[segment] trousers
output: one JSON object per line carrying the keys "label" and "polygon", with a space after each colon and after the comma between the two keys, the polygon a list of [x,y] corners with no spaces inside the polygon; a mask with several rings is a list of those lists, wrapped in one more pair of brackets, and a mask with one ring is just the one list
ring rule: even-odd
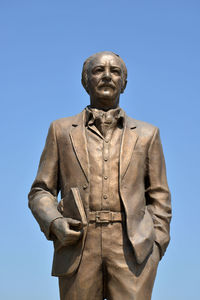
{"label": "trousers", "polygon": [[69,277],[60,277],[59,280],[60,300],[101,300],[105,299],[110,300],[117,300],[121,299],[126,300],[150,300],[160,257],[158,245],[154,244],[153,251],[142,264],[139,265],[136,261],[133,250],[126,232],[125,224],[121,222],[110,223],[106,224],[98,224],[94,222],[89,224],[85,245],[80,265],[76,273],[75,273]]}

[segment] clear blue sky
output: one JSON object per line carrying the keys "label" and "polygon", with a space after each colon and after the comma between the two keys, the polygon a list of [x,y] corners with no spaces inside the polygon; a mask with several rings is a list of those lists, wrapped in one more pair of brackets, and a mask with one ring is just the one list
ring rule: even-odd
{"label": "clear blue sky", "polygon": [[1,196],[0,207],[1,211],[0,282],[0,299],[5,300],[53,300],[58,299],[57,279],[50,276],[53,251],[51,242],[46,241],[37,224],[27,207],[27,194],[34,179],[50,122],[55,119],[79,113],[90,101],[80,83],[82,63],[91,54],[104,50],[110,50],[119,54],[127,64],[128,72],[128,86],[121,98],[121,106],[132,117],[152,123],[160,128],[167,166],[168,179],[172,194],[173,216],[171,235],[171,243],[165,256],[160,263],[152,300],[199,300],[200,268],[200,232],[199,159],[200,65],[200,2],[192,0],[170,0],[166,1],[154,0],[66,1],[40,0],[28,1],[0,0],[0,84],[1,114],[0,121],[1,155],[0,168]]}

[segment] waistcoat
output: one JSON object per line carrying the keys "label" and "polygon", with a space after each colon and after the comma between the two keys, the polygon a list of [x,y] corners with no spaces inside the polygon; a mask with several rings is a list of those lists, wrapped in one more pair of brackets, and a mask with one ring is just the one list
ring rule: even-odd
{"label": "waistcoat", "polygon": [[119,160],[121,141],[123,130],[123,123],[124,117],[123,112],[120,108],[112,109],[107,112],[92,108],[87,107],[85,112],[86,118],[86,124],[85,128],[86,132],[87,144],[89,156],[90,184],[90,189],[89,206],[91,211],[107,210],[114,211],[122,211],[122,205],[119,193]]}

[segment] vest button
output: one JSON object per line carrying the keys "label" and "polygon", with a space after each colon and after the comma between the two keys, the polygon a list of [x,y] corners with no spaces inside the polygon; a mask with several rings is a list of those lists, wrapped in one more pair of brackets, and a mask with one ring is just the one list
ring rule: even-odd
{"label": "vest button", "polygon": [[83,189],[86,189],[87,187],[87,185],[85,183],[83,186]]}

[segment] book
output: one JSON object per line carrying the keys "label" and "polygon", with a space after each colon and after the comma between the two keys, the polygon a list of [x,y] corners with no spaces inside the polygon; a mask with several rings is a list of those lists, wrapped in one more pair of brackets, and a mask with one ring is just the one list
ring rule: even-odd
{"label": "book", "polygon": [[[79,189],[76,187],[72,187],[67,195],[63,198],[61,200],[58,204],[57,210],[66,218],[70,218],[75,220],[80,221],[80,224],[76,226],[71,226],[70,224],[70,229],[77,231],[83,230],[83,238],[85,238],[86,231],[85,228],[88,224],[87,219],[84,208]],[[55,249],[56,251],[60,250],[63,247],[57,238],[54,242]]]}

